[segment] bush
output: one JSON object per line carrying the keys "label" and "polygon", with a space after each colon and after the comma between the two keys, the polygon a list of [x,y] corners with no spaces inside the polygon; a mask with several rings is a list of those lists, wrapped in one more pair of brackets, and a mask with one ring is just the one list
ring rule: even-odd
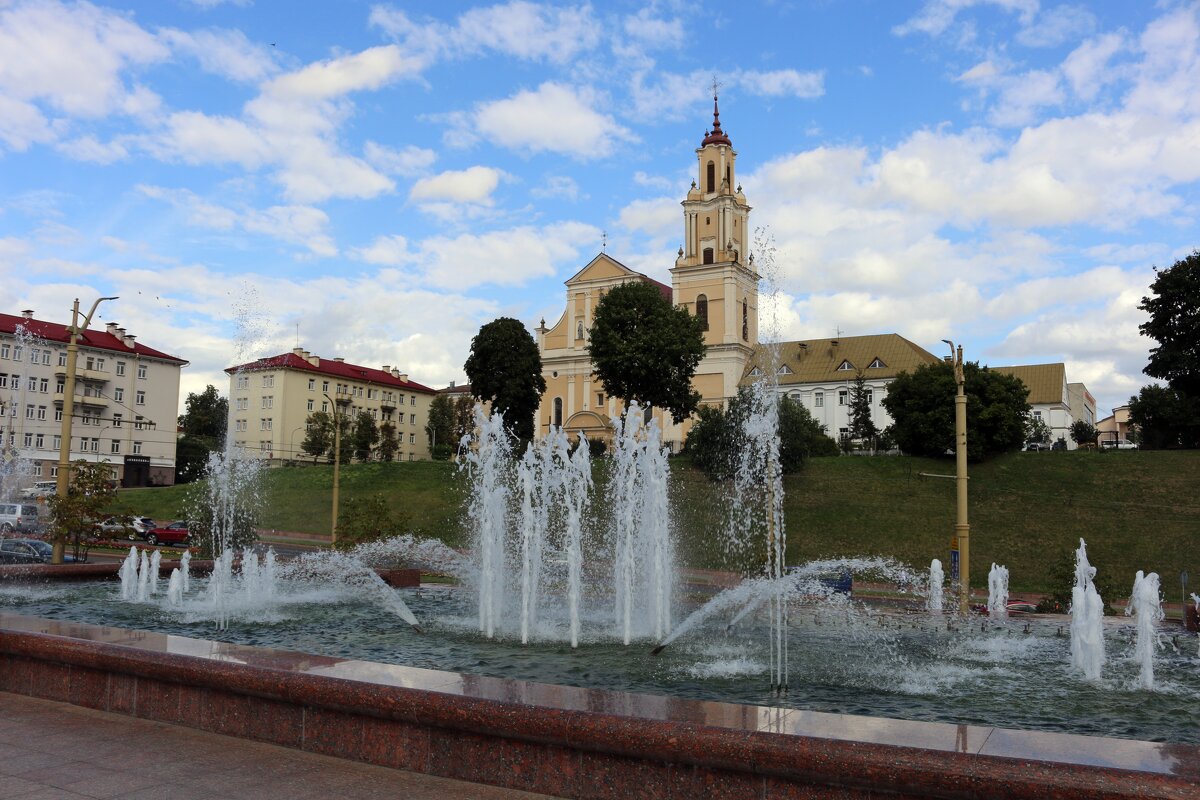
{"label": "bush", "polygon": [[365,498],[347,498],[341,505],[338,522],[336,548],[346,550],[366,542],[393,537],[406,533],[410,526],[410,519],[407,514],[390,506],[381,494]]}
{"label": "bush", "polygon": [[[1043,598],[1038,604],[1037,609],[1039,613],[1067,613],[1071,606],[1073,589],[1076,583],[1075,570],[1075,550],[1066,550],[1052,563],[1049,572],[1049,578],[1055,590]],[[1112,615],[1116,613],[1110,602],[1121,594],[1111,571],[1096,563],[1096,552],[1089,550],[1089,560],[1097,570],[1093,583],[1104,603],[1103,614]]]}

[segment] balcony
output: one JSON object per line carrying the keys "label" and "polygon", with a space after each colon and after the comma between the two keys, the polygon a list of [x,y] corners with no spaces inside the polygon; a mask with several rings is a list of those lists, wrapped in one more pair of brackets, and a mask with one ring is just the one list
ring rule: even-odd
{"label": "balcony", "polygon": [[[101,409],[105,409],[109,408],[111,402],[108,398],[91,395],[75,395],[73,404],[77,407],[87,407]],[[61,394],[54,398],[53,403],[57,408],[61,408],[64,403],[64,399]]]}
{"label": "balcony", "polygon": [[[108,373],[94,370],[89,370],[77,365],[76,374],[76,381],[88,381],[101,384],[111,381]],[[57,367],[54,374],[57,378],[61,378],[65,380],[67,372],[65,367]]]}

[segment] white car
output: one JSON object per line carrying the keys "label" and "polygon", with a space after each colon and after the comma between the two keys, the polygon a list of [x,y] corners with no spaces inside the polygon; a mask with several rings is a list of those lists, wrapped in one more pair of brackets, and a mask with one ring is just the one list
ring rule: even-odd
{"label": "white car", "polygon": [[1125,450],[1135,450],[1139,449],[1137,444],[1124,440],[1114,441],[1116,440],[1108,440],[1101,442],[1101,447],[1106,449]]}
{"label": "white car", "polygon": [[21,495],[22,499],[35,500],[42,497],[46,497],[55,493],[57,489],[57,481],[53,480],[46,480],[36,482],[31,486],[21,490]]}

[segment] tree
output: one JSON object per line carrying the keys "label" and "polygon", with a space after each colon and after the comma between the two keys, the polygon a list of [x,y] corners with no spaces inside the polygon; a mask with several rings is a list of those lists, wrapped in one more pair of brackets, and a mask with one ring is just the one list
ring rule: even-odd
{"label": "tree", "polygon": [[318,458],[330,453],[333,443],[333,424],[332,417],[328,412],[316,411],[309,415],[306,422],[306,434],[301,446],[302,451],[312,456],[314,465]]}
{"label": "tree", "polygon": [[447,459],[454,450],[457,440],[455,436],[455,402],[450,395],[439,394],[431,402],[427,423],[425,429],[430,445],[432,457],[436,459]]}
{"label": "tree", "polygon": [[351,497],[346,499],[339,514],[336,549],[349,549],[366,542],[398,536],[407,532],[410,524],[408,515],[389,506],[382,494],[364,498]]}
{"label": "tree", "polygon": [[371,460],[372,452],[380,437],[380,433],[375,421],[367,411],[360,411],[353,420],[353,425],[350,437],[353,454],[361,463]]}
{"label": "tree", "polygon": [[400,445],[396,426],[390,422],[384,422],[379,427],[379,436],[380,436],[378,449],[379,457],[386,462],[390,462],[394,460]]}
{"label": "tree", "polygon": [[[738,455],[742,448],[744,421],[751,405],[748,389],[742,388],[726,410],[719,407],[704,406],[697,411],[698,419],[689,432],[686,445],[693,464],[714,480],[724,480],[732,476],[738,465]],[[792,473],[801,469],[807,457],[838,455],[838,445],[827,435],[825,427],[814,419],[804,406],[788,397],[780,397],[778,403],[780,448],[779,455],[780,468],[785,473]]]}
{"label": "tree", "polygon": [[52,563],[62,563],[64,551],[68,541],[72,544],[78,559],[81,539],[88,535],[94,522],[102,516],[115,497],[112,479],[112,467],[107,463],[97,463],[80,460],[70,464],[71,478],[68,492],[65,497],[55,494],[47,498],[53,532]]}
{"label": "tree", "polygon": [[[894,420],[891,430],[900,448],[910,455],[939,456],[954,449],[954,427],[956,384],[952,366],[944,362],[922,365],[911,373],[901,372],[891,383],[882,404]],[[1001,453],[1020,449],[1025,440],[1025,419],[1029,412],[1028,389],[1020,379],[981,367],[975,361],[964,364],[965,391],[967,398],[968,457],[974,461],[980,461]]]}
{"label": "tree", "polygon": [[176,483],[181,484],[189,483],[204,477],[209,454],[214,451],[206,438],[184,435],[179,438],[176,447],[176,458],[175,477]]}
{"label": "tree", "polygon": [[1150,288],[1154,296],[1143,297],[1139,308],[1149,314],[1150,319],[1138,327],[1140,332],[1158,342],[1158,346],[1151,349],[1149,361],[1144,371],[1147,375],[1165,380],[1172,389],[1192,398],[1200,398],[1200,249],[1165,270],[1155,269],[1156,277]]}
{"label": "tree", "polygon": [[1051,431],[1049,427],[1041,417],[1030,414],[1026,417],[1025,424],[1025,442],[1044,444],[1049,443],[1051,436]]}
{"label": "tree", "polygon": [[691,381],[706,349],[703,340],[704,322],[689,314],[686,309],[672,306],[655,285],[641,281],[633,281],[614,288],[603,297],[596,307],[588,348],[595,373],[609,394],[622,399],[627,407],[633,401],[669,411],[677,424],[697,410],[700,394],[692,388]]}
{"label": "tree", "polygon": [[472,341],[470,354],[464,366],[474,397],[491,403],[492,410],[503,414],[506,428],[518,441],[527,442],[533,438],[535,414],[546,385],[537,344],[522,323],[515,319],[502,317],[484,325]]}
{"label": "tree", "polygon": [[189,393],[185,401],[185,413],[179,416],[178,422],[184,435],[196,437],[207,440],[211,448],[216,449],[222,446],[226,431],[228,415],[228,399],[219,396],[216,388],[210,384],[201,394]]}
{"label": "tree", "polygon": [[1077,445],[1095,445],[1098,434],[1096,427],[1085,420],[1081,419],[1073,422],[1069,430],[1071,438]]}
{"label": "tree", "polygon": [[1147,449],[1182,448],[1200,448],[1200,397],[1194,397],[1173,388],[1154,385],[1147,385],[1142,388],[1137,396],[1131,398],[1129,404],[1129,416],[1131,427],[1137,426],[1142,447]]}
{"label": "tree", "polygon": [[860,370],[857,375],[851,387],[849,397],[850,406],[849,411],[849,434],[851,438],[867,440],[876,437],[879,431],[872,418],[871,401],[873,392],[866,384],[866,378]]}

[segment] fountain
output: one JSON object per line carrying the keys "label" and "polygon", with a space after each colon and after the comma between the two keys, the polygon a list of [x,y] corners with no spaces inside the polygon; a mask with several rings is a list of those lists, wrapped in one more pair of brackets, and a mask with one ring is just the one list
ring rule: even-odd
{"label": "fountain", "polygon": [[944,573],[940,559],[932,559],[929,570],[929,587],[927,605],[928,610],[933,614],[940,614],[943,610],[943,599]]}
{"label": "fountain", "polygon": [[1008,590],[1009,573],[1006,567],[992,563],[988,579],[989,592],[987,606],[989,617],[1000,622],[1007,618]]}
{"label": "fountain", "polygon": [[1103,621],[1104,604],[1094,585],[1096,569],[1088,563],[1085,541],[1081,539],[1079,548],[1076,553],[1076,583],[1072,591],[1071,618],[1071,665],[1081,671],[1086,679],[1092,681],[1099,680],[1105,659]]}
{"label": "fountain", "polygon": [[1165,618],[1161,604],[1159,576],[1155,573],[1144,574],[1140,569],[1136,574],[1132,595],[1126,609],[1126,615],[1134,615],[1137,621],[1135,659],[1139,666],[1139,672],[1136,684],[1140,688],[1151,690],[1155,689],[1154,667],[1155,651],[1163,646],[1159,640],[1157,626]]}

